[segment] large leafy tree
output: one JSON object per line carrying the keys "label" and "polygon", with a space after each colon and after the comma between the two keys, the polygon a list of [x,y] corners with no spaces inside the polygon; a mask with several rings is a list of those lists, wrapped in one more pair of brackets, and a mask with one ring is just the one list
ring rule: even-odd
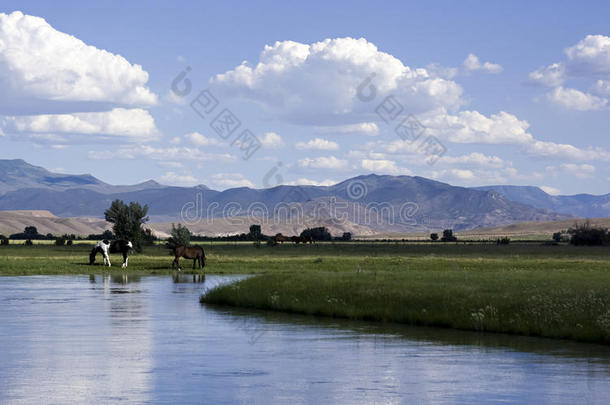
{"label": "large leafy tree", "polygon": [[118,239],[124,239],[132,242],[136,251],[141,251],[142,245],[145,241],[145,232],[141,226],[149,220],[147,215],[148,211],[148,205],[143,206],[135,202],[130,202],[128,206],[120,199],[113,201],[109,209],[105,210],[105,219],[109,222],[113,223],[113,232]]}
{"label": "large leafy tree", "polygon": [[176,226],[172,223],[171,235],[168,239],[168,244],[173,247],[174,246],[189,246],[192,234],[188,228],[180,223]]}

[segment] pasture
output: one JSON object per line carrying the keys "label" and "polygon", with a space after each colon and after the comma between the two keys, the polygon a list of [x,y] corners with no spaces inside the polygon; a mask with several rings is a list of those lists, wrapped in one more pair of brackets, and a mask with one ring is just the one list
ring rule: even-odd
{"label": "pasture", "polygon": [[[304,245],[255,246],[251,243],[202,242],[207,258],[205,273],[259,275],[231,286],[221,287],[202,297],[202,302],[309,314],[497,332],[504,332],[610,343],[610,249],[606,247],[579,247],[533,243],[508,245],[439,243],[373,243],[359,242]],[[138,274],[170,274],[172,258],[166,248],[156,245],[131,256],[127,271],[116,264],[110,269],[100,265],[88,266],[89,244],[69,246],[0,246],[0,275],[121,273]],[[185,260],[183,273],[192,273],[190,263]]]}

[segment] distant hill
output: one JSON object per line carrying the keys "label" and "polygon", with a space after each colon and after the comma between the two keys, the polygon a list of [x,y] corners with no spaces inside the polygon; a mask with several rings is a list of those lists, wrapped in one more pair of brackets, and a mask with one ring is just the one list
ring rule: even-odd
{"label": "distant hill", "polygon": [[610,217],[610,194],[600,195],[580,194],[568,196],[564,195],[554,196],[547,193],[538,187],[526,186],[496,185],[498,186],[486,186],[473,188],[477,190],[494,191],[504,196],[509,200],[533,206],[533,207],[555,211],[555,212],[569,214],[581,217]]}
{"label": "distant hill", "polygon": [[151,222],[178,222],[186,213],[186,218],[223,218],[251,216],[247,220],[254,223],[263,213],[269,226],[280,223],[287,226],[312,226],[316,223],[335,226],[338,230],[350,228],[364,234],[388,232],[410,232],[451,228],[459,230],[508,225],[516,222],[561,220],[572,217],[571,213],[557,213],[549,209],[514,200],[495,190],[484,190],[460,187],[420,177],[367,175],[349,179],[332,186],[279,186],[267,189],[235,188],[223,191],[211,190],[205,186],[189,187],[165,186],[152,181],[130,186],[116,186],[105,183],[90,175],[75,175],[52,173],[43,168],[30,165],[22,160],[0,160],[0,210],[47,210],[60,217],[103,217],[103,213],[115,198],[149,205]]}
{"label": "distant hill", "polygon": [[35,166],[28,163],[21,159],[13,160],[0,160],[0,195],[5,194],[12,191],[24,189],[41,189],[46,190],[61,191],[73,189],[81,189],[93,191],[103,194],[134,191],[150,189],[158,189],[165,187],[154,181],[150,180],[139,184],[128,186],[113,186],[102,181],[89,174],[83,174],[79,175],[55,173],[49,171],[41,167]]}

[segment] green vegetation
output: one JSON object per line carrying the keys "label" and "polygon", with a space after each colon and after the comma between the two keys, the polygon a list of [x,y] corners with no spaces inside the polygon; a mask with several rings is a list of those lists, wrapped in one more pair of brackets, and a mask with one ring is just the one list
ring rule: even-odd
{"label": "green vegetation", "polygon": [[[610,248],[602,246],[579,246],[513,242],[509,244],[417,243],[388,242],[374,243],[352,241],[303,245],[287,244],[254,248],[251,242],[203,242],[207,258],[206,272],[225,274],[255,274],[259,276],[211,292],[203,298],[204,302],[359,319],[430,325],[486,331],[515,333],[610,343]],[[164,246],[143,247],[143,253],[131,255],[127,271],[115,265],[109,270],[101,265],[87,266],[90,246],[76,241],[72,247],[47,244],[0,246],[0,275],[120,273],[139,274],[171,274],[171,258]]]}
{"label": "green vegetation", "polygon": [[176,227],[172,222],[172,228],[170,234],[171,235],[168,239],[167,242],[169,246],[188,246],[191,240],[192,234],[188,228],[180,223]]}
{"label": "green vegetation", "polygon": [[145,230],[141,227],[149,220],[148,215],[148,205],[141,206],[139,203],[131,202],[127,206],[123,201],[116,199],[104,213],[106,221],[113,223],[113,232],[118,239],[128,240],[132,242],[135,250],[140,253],[142,246],[152,243],[152,235],[150,230]]}

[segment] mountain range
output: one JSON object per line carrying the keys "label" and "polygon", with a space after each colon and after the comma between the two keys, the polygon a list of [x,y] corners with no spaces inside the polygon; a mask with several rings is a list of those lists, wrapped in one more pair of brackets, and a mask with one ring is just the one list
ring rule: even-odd
{"label": "mountain range", "polygon": [[527,221],[550,221],[581,217],[610,217],[610,195],[596,196],[583,194],[572,196],[552,196],[537,187],[507,186],[495,186],[471,188],[460,187],[416,176],[365,175],[352,178],[331,186],[292,186],[282,185],[268,189],[234,188],[221,191],[213,190],[203,185],[192,187],[178,187],[162,185],[153,180],[130,186],[117,186],[104,183],[90,174],[80,175],[54,173],[21,160],[0,160],[0,210],[47,210],[60,217],[89,217],[100,218],[113,200],[134,201],[148,205],[151,221],[158,222],[185,221],[192,223],[206,219],[221,218],[225,221],[240,221],[250,223],[267,220],[292,226],[295,230],[318,224],[329,226],[341,224],[338,229],[353,230],[359,233],[408,232],[450,228],[462,230],[505,225]]}

